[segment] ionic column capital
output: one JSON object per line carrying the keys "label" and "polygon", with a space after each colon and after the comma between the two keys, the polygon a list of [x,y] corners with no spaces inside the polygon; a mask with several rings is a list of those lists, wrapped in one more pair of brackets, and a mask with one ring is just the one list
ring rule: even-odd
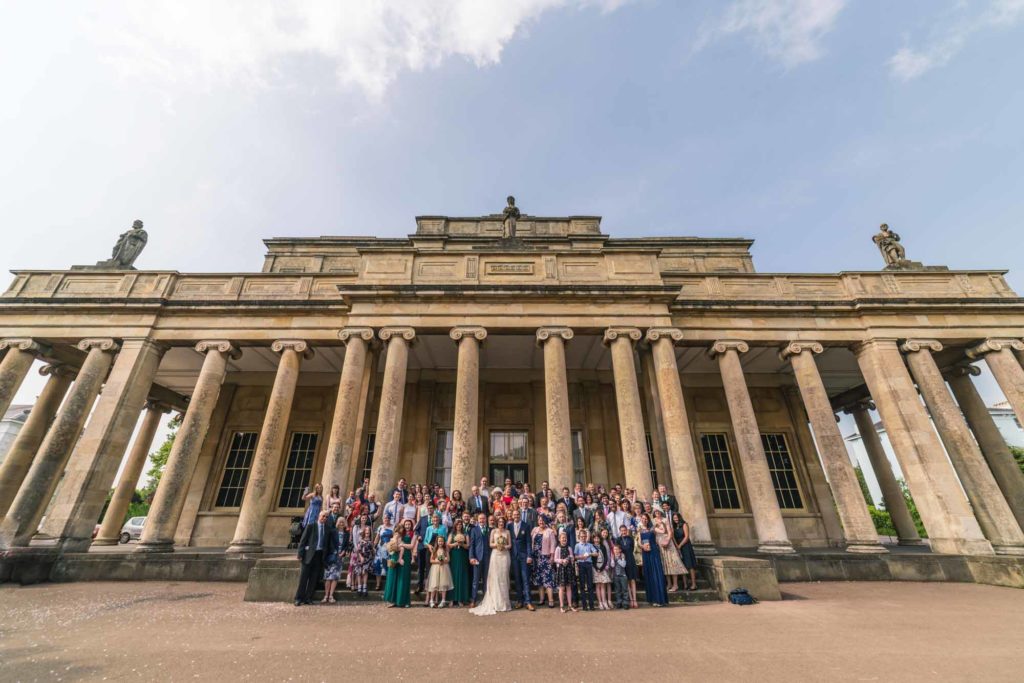
{"label": "ionic column capital", "polygon": [[287,350],[293,350],[307,360],[313,357],[314,351],[305,340],[287,339],[283,339],[274,341],[271,346],[272,351],[280,354]]}
{"label": "ionic column capital", "polygon": [[156,412],[163,414],[169,413],[175,408],[161,401],[154,399],[148,399],[144,405],[144,410]]}
{"label": "ionic column capital", "polygon": [[976,366],[969,363],[960,363],[944,370],[944,374],[948,377],[953,378],[963,377],[980,376],[982,373],[981,369]]}
{"label": "ionic column capital", "polygon": [[813,355],[822,353],[824,348],[821,343],[814,341],[807,341],[798,340],[790,341],[779,353],[779,358],[785,362],[791,356],[800,354],[804,352],[809,352]]}
{"label": "ionic column capital", "polygon": [[559,337],[565,341],[569,341],[574,337],[574,333],[571,328],[562,326],[547,326],[538,328],[536,332],[536,339],[539,346],[552,337]]}
{"label": "ionic column capital", "polygon": [[673,344],[682,340],[684,336],[682,331],[678,328],[662,327],[648,328],[645,337],[647,342],[651,342],[656,341],[662,338],[668,338]]}
{"label": "ionic column capital", "polygon": [[912,339],[908,339],[899,347],[902,352],[907,353],[914,353],[926,350],[933,352],[938,352],[942,350],[943,346],[938,340],[932,339],[925,339],[916,338]]}
{"label": "ionic column capital", "polygon": [[383,342],[387,342],[393,338],[401,338],[407,342],[412,343],[416,336],[415,329],[411,327],[393,326],[391,327],[384,327],[379,330],[378,336]]}
{"label": "ionic column capital", "polygon": [[452,328],[449,333],[450,338],[457,343],[464,338],[473,338],[482,343],[487,336],[487,330],[481,326],[476,326],[468,325],[466,326],[457,326]]}
{"label": "ionic column capital", "polygon": [[38,357],[48,355],[52,353],[52,349],[47,345],[30,338],[8,338],[0,340],[0,350],[11,349],[26,352]]}
{"label": "ionic column capital", "polygon": [[118,351],[120,347],[113,339],[107,338],[86,338],[78,342],[77,347],[79,350],[87,352],[95,348],[105,352],[114,353]]}
{"label": "ionic column capital", "polygon": [[876,409],[874,402],[869,398],[863,398],[846,405],[841,408],[842,412],[845,414],[852,414],[861,411],[868,411]]}
{"label": "ionic column capital", "polygon": [[733,350],[740,354],[745,353],[750,350],[747,342],[740,340],[733,340],[727,339],[715,341],[712,346],[708,349],[708,354],[713,358],[723,354],[729,350]]}
{"label": "ionic column capital", "polygon": [[1017,351],[1024,351],[1024,341],[1010,338],[990,338],[971,348],[966,351],[967,357],[973,360],[981,358],[990,353],[1001,351],[1005,348],[1011,349]]}
{"label": "ionic column capital", "polygon": [[74,378],[77,374],[77,370],[70,366],[58,363],[45,365],[39,369],[39,374],[43,376],[64,377]]}
{"label": "ionic column capital", "polygon": [[849,348],[855,356],[860,356],[870,349],[880,347],[891,347],[895,348],[897,345],[897,340],[894,338],[873,338],[852,343]]}
{"label": "ionic column capital", "polygon": [[620,337],[624,337],[634,342],[641,340],[643,337],[643,333],[639,328],[633,327],[626,327],[614,326],[606,329],[603,336],[603,343],[606,345]]}
{"label": "ionic column capital", "polygon": [[339,330],[338,335],[339,340],[346,344],[351,340],[360,339],[367,343],[373,342],[375,335],[374,330],[369,327],[346,327]]}
{"label": "ionic column capital", "polygon": [[231,358],[235,360],[239,359],[242,354],[241,350],[231,342],[226,340],[204,340],[196,343],[195,350],[201,354],[205,354],[212,350],[215,350],[221,353],[226,354]]}

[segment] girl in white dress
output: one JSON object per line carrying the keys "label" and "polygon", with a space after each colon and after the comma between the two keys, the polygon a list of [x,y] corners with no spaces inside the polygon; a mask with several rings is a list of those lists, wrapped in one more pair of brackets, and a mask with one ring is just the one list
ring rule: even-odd
{"label": "girl in white dress", "polygon": [[486,590],[483,600],[478,606],[470,610],[472,614],[480,616],[494,615],[500,612],[511,611],[512,607],[509,597],[509,582],[510,560],[509,550],[511,539],[510,533],[504,528],[494,528],[490,534],[489,545],[492,550],[488,570]]}

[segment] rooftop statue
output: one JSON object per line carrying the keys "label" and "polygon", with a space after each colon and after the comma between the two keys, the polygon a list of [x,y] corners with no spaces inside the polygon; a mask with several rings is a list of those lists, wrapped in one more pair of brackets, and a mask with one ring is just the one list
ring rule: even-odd
{"label": "rooftop statue", "polygon": [[143,221],[135,220],[131,228],[120,235],[112,251],[112,258],[96,263],[96,268],[107,268],[115,270],[134,270],[134,263],[148,242],[148,234],[143,228]]}
{"label": "rooftop statue", "polygon": [[906,256],[904,247],[900,244],[900,238],[898,234],[891,231],[888,225],[884,223],[880,227],[880,232],[873,236],[873,241],[878,247],[885,261],[887,268],[896,268],[905,267],[908,263]]}
{"label": "rooftop statue", "polygon": [[515,205],[515,197],[511,195],[507,197],[507,205],[503,211],[503,228],[502,239],[515,239],[516,235],[516,230],[517,220],[521,217],[521,212]]}

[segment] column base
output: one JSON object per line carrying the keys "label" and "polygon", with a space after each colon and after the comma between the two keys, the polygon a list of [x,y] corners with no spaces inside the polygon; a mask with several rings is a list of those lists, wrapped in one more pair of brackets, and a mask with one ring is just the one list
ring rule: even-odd
{"label": "column base", "polygon": [[908,539],[900,538],[897,544],[900,546],[926,546],[927,542],[923,539],[919,538],[912,539]]}
{"label": "column base", "polygon": [[259,541],[234,541],[225,551],[225,553],[236,554],[262,553],[264,550],[263,543]]}
{"label": "column base", "polygon": [[961,555],[994,555],[995,553],[989,541],[985,539],[974,540],[950,538],[930,538],[929,541],[932,552],[940,554]]}
{"label": "column base", "polygon": [[154,542],[141,543],[137,545],[133,552],[138,553],[148,553],[152,554],[157,553],[169,553],[174,551],[174,545],[172,541],[152,541]]}
{"label": "column base", "polygon": [[863,554],[882,554],[890,552],[879,542],[856,542],[848,543],[845,548],[845,552]]}
{"label": "column base", "polygon": [[694,542],[693,547],[694,551],[697,556],[714,556],[718,554],[717,548],[714,544],[709,542],[698,543]]}
{"label": "column base", "polygon": [[789,541],[767,541],[759,544],[756,552],[768,554],[789,554],[797,552]]}
{"label": "column base", "polygon": [[1020,556],[1024,555],[1024,546],[1020,545],[1002,545],[992,544],[993,549],[997,555],[1005,555]]}
{"label": "column base", "polygon": [[118,544],[119,540],[116,538],[100,538],[98,537],[92,541],[92,545],[97,546],[113,546]]}

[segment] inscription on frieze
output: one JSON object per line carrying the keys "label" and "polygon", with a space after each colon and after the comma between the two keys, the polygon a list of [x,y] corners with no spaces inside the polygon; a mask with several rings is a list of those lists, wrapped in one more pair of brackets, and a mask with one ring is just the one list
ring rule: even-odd
{"label": "inscription on frieze", "polygon": [[491,262],[486,264],[486,273],[490,275],[532,275],[534,272],[534,262]]}

